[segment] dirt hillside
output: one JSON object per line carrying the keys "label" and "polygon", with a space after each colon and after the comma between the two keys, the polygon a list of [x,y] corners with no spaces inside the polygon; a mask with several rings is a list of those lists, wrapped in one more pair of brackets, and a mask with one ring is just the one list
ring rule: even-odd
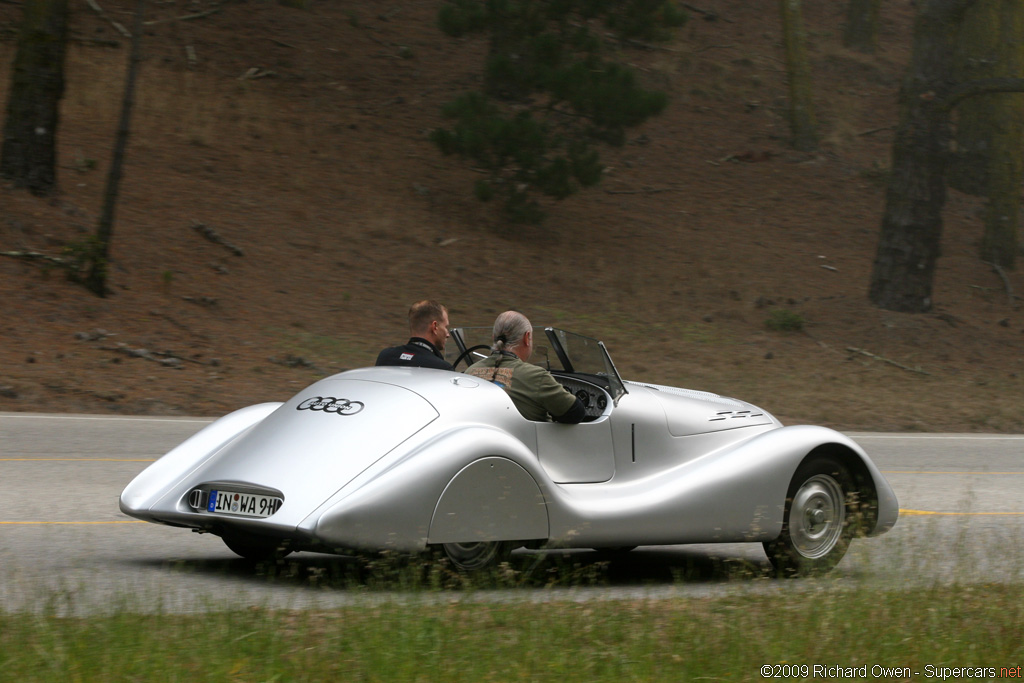
{"label": "dirt hillside", "polygon": [[[459,159],[442,157],[427,138],[447,100],[479,83],[483,41],[447,38],[435,27],[438,2],[310,0],[303,2],[178,0],[150,5],[137,103],[115,230],[111,296],[102,300],[37,263],[0,257],[0,410],[212,416],[255,402],[285,399],[310,381],[341,369],[371,364],[379,348],[405,340],[405,312],[410,302],[432,296],[450,306],[453,325],[487,325],[505,308],[520,308],[537,324],[552,324],[606,340],[624,377],[713,391],[754,401],[786,420],[865,430],[1024,431],[1024,317],[1018,307],[1024,279],[1017,271],[1005,281],[977,257],[981,202],[953,193],[948,208],[933,314],[907,315],[875,310],[865,297],[883,204],[899,78],[908,57],[911,1],[885,2],[881,51],[870,57],[841,46],[842,3],[805,3],[823,145],[819,153],[802,155],[787,148],[785,77],[775,5],[744,0],[702,0],[674,41],[657,49],[623,48],[621,57],[672,98],[667,112],[631,132],[626,146],[604,152],[607,174],[601,185],[551,207],[543,227],[512,230],[470,195],[476,172]],[[6,185],[0,187],[0,251],[30,249],[54,255],[95,230],[119,109],[128,43],[112,22],[131,26],[130,1],[100,0],[104,17],[76,1],[60,134],[60,194],[43,200]],[[0,3],[0,88],[5,99],[21,7]],[[780,309],[800,316],[802,332],[770,331],[765,322]],[[210,241],[196,225],[213,231],[222,241]]]}

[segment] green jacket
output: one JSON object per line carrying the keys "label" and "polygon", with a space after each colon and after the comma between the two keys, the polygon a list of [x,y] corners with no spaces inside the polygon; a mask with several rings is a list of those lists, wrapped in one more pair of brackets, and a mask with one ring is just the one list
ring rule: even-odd
{"label": "green jacket", "polygon": [[499,385],[506,391],[519,411],[526,419],[534,421],[550,421],[549,415],[562,416],[573,407],[576,397],[565,389],[549,372],[538,366],[527,363],[510,353],[493,354],[469,367],[465,373]]}

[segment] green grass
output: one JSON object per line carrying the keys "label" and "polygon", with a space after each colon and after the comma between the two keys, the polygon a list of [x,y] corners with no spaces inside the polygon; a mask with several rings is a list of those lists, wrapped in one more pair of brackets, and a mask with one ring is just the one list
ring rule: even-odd
{"label": "green grass", "polygon": [[0,679],[16,681],[524,681],[601,681],[758,680],[765,664],[909,667],[923,676],[927,666],[1017,666],[1024,658],[1019,626],[1024,620],[1021,585],[948,585],[884,592],[826,579],[820,582],[783,582],[769,595],[598,602],[478,603],[471,593],[422,592],[397,601],[312,612],[255,608],[198,615],[141,614],[125,611],[101,617],[61,618],[51,615],[0,615]]}
{"label": "green grass", "polygon": [[803,329],[805,322],[803,318],[799,313],[786,309],[774,309],[765,322],[766,328],[777,331],[799,331]]}

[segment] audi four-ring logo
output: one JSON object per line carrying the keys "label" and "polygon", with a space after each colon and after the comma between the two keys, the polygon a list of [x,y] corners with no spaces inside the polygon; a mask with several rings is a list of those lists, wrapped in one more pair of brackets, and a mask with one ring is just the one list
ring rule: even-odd
{"label": "audi four-ring logo", "polygon": [[327,397],[319,397],[319,396],[305,400],[297,406],[297,410],[302,410],[321,411],[327,413],[335,413],[339,415],[353,415],[362,411],[365,406],[361,401],[352,401],[343,398]]}

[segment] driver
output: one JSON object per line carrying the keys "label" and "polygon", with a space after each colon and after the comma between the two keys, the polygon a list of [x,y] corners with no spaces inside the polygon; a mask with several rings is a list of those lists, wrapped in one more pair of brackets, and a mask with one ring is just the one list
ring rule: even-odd
{"label": "driver", "polygon": [[547,370],[527,362],[533,352],[534,344],[531,322],[522,314],[515,311],[506,311],[498,316],[493,326],[491,355],[469,367],[466,373],[498,385],[507,392],[518,410],[526,419],[534,421],[554,421],[576,425],[586,417],[585,409],[579,399],[565,389]]}
{"label": "driver", "polygon": [[406,345],[386,348],[379,353],[375,366],[385,366],[421,367],[450,370],[454,367],[443,358],[444,347],[449,335],[449,319],[446,307],[433,300],[425,300],[413,304],[409,310],[408,317],[411,337]]}

